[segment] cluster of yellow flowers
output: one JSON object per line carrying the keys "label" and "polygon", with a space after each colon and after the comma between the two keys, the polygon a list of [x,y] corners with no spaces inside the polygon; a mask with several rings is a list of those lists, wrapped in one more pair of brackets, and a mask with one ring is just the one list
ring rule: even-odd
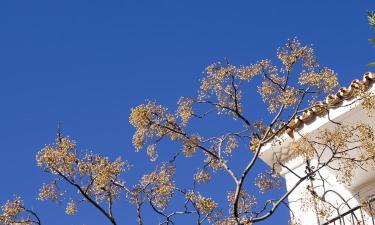
{"label": "cluster of yellow flowers", "polygon": [[296,88],[290,87],[288,86],[284,91],[279,97],[279,102],[285,106],[285,107],[289,107],[295,105],[298,101],[299,100],[297,96],[298,96],[298,90]]}
{"label": "cluster of yellow flowers", "polygon": [[151,161],[153,161],[153,162],[157,160],[158,156],[158,154],[156,148],[156,144],[154,143],[155,144],[150,144],[147,148],[147,155],[149,156]]}
{"label": "cluster of yellow flowers", "polygon": [[301,46],[301,44],[297,38],[289,39],[285,46],[279,48],[277,52],[277,56],[280,60],[284,66],[286,71],[289,72],[291,71],[293,66],[298,60],[302,60],[303,66],[308,69],[312,69],[319,66],[313,48],[306,46]]}
{"label": "cluster of yellow flowers", "polygon": [[[212,155],[205,153],[206,157],[204,161],[205,163],[209,163],[207,164],[215,171],[224,168],[224,166],[227,162],[228,161],[221,158],[220,159],[212,156]],[[215,148],[211,151],[215,152],[218,150]]]}
{"label": "cluster of yellow flowers", "polygon": [[25,207],[21,198],[17,196],[15,196],[13,200],[10,200],[6,201],[6,203],[1,206],[2,213],[0,215],[0,224],[5,225],[20,225],[18,224],[27,225],[40,225],[41,223],[35,212],[33,210],[25,208]]}
{"label": "cluster of yellow flowers", "polygon": [[206,170],[199,170],[194,176],[194,180],[198,183],[207,183],[211,180],[211,176],[209,172]]}
{"label": "cluster of yellow flowers", "polygon": [[75,170],[75,166],[77,163],[78,158],[75,152],[76,145],[74,141],[66,137],[57,138],[55,145],[48,145],[44,147],[41,151],[39,151],[36,157],[37,159],[38,166],[42,167],[53,174],[60,174],[69,177],[74,176],[77,171]]}
{"label": "cluster of yellow flowers", "polygon": [[[107,157],[105,157],[88,152],[82,157],[78,157],[75,142],[67,137],[59,137],[57,139],[55,144],[46,146],[38,152],[37,157],[38,166],[56,176],[65,180],[79,188],[79,191],[84,192],[88,198],[95,197],[94,201],[99,202],[106,201],[112,204],[112,201],[118,199],[120,194],[124,187],[124,182],[120,178],[121,173],[125,171],[127,164],[120,158],[112,161]],[[48,184],[43,184],[40,190],[38,199],[43,201],[48,199],[57,203],[61,202],[60,198],[64,192],[58,192],[57,184],[58,178],[56,180]],[[71,201],[68,205],[66,212],[73,215],[76,211],[76,208]]]}
{"label": "cluster of yellow flowers", "polygon": [[367,199],[366,200],[362,200],[360,203],[361,209],[364,209],[370,216],[374,217],[375,215],[375,211],[374,202],[372,202]]}
{"label": "cluster of yellow flowers", "polygon": [[86,192],[91,195],[95,196],[97,202],[100,202],[104,200],[108,201],[108,202],[118,198],[124,186],[124,181],[119,178],[120,174],[125,171],[126,164],[120,157],[113,161],[110,161],[108,157],[103,157],[99,155],[95,155],[91,153],[86,153],[83,159],[78,162],[78,166],[79,173],[81,177],[88,177],[89,183],[84,185]]}
{"label": "cluster of yellow flowers", "polygon": [[[153,102],[148,102],[147,104],[143,104],[136,107],[131,110],[130,122],[136,129],[136,130],[133,136],[133,144],[137,151],[141,149],[147,141],[153,138],[158,140],[168,135],[172,140],[177,140],[183,138],[183,131],[181,127],[177,122],[176,116],[168,113],[166,108]],[[156,160],[157,156],[156,147],[156,143],[153,143],[148,149],[148,154],[152,160]],[[185,114],[179,116],[183,117],[182,120],[187,120],[187,115],[185,111],[188,107],[185,103],[184,109],[180,108],[180,114]]]}
{"label": "cluster of yellow flowers", "polygon": [[65,212],[66,212],[67,215],[73,215],[77,213],[77,205],[75,201],[72,200],[68,202],[66,208]]}
{"label": "cluster of yellow flowers", "polygon": [[328,146],[329,146],[329,148],[334,150],[337,152],[344,152],[348,147],[349,142],[350,140],[353,136],[357,127],[356,125],[351,125],[347,124],[347,125],[342,124],[341,126],[335,127],[335,129],[328,130],[328,129],[325,130],[318,135],[317,138],[321,144]]}
{"label": "cluster of yellow flowers", "polygon": [[183,148],[182,150],[184,154],[186,157],[190,157],[194,155],[194,154],[197,150],[202,138],[198,135],[193,135],[189,138],[184,139],[183,144]]}
{"label": "cluster of yellow flowers", "polygon": [[[329,148],[335,155],[339,160],[337,160],[337,165],[338,173],[337,177],[338,181],[345,184],[350,185],[354,174],[354,170],[358,167],[357,160],[361,160],[361,164],[366,163],[365,155],[367,152],[365,148],[362,148],[367,144],[370,144],[374,146],[373,140],[367,140],[368,135],[372,135],[372,128],[365,124],[348,124],[346,125],[342,125],[333,130],[322,132],[322,134],[318,137],[319,141]],[[355,151],[359,152],[358,157],[354,157],[352,153]],[[369,154],[374,154],[374,150],[370,150]],[[365,140],[366,143],[361,143],[361,140]],[[359,146],[362,144],[366,144],[363,147]],[[354,146],[348,145],[350,144],[354,144]],[[348,151],[351,147],[352,151]]]}
{"label": "cluster of yellow flowers", "polygon": [[193,110],[192,106],[193,100],[189,98],[183,97],[182,96],[178,102],[177,116],[181,118],[183,126],[184,125],[186,125],[191,117],[192,117],[194,113]]}
{"label": "cluster of yellow flowers", "polygon": [[249,149],[253,152],[255,152],[260,143],[260,140],[258,139],[259,138],[253,137],[249,143]]}
{"label": "cluster of yellow flowers", "polygon": [[263,193],[267,191],[269,191],[275,188],[280,188],[282,184],[277,174],[273,173],[259,173],[255,181],[255,185],[259,188],[260,192]]}
{"label": "cluster of yellow flowers", "polygon": [[[301,61],[302,69],[298,77],[298,81],[300,85],[308,87],[314,87],[327,93],[331,93],[336,88],[338,84],[337,74],[333,70],[326,68],[320,69],[313,48],[306,46],[301,46],[301,43],[296,39],[289,40],[285,46],[277,50],[277,55],[284,67],[279,70],[276,67],[268,65],[261,70],[265,79],[258,88],[258,91],[262,97],[264,102],[267,103],[268,108],[271,113],[275,112],[280,105],[284,105],[284,107],[289,107],[295,105],[301,97],[300,89],[301,91],[303,89],[296,84],[292,84],[295,86],[286,85],[286,81],[290,81],[289,75],[298,61]],[[279,76],[280,72],[283,76]]]}
{"label": "cluster of yellow flowers", "polygon": [[171,164],[163,164],[160,168],[150,173],[143,176],[139,184],[134,187],[133,192],[131,197],[130,195],[130,199],[134,204],[138,200],[137,197],[139,197],[140,193],[141,192],[145,193],[146,198],[155,206],[160,209],[164,210],[168,205],[169,201],[173,195],[175,189],[175,185],[173,180],[173,176],[175,172],[175,167]]}
{"label": "cluster of yellow flowers", "polygon": [[373,167],[375,167],[375,137],[374,128],[367,124],[357,124],[356,129],[356,134],[354,135],[358,136],[360,147],[363,151],[361,151],[362,155],[360,156],[361,160],[365,161],[365,163]]}
{"label": "cluster of yellow flowers", "polygon": [[317,208],[317,216],[318,216],[320,220],[327,220],[334,214],[334,210],[332,206],[329,204],[323,201],[318,201]]}
{"label": "cluster of yellow flowers", "polygon": [[195,206],[198,211],[206,215],[210,215],[218,206],[218,205],[213,199],[205,197],[199,194],[194,193],[193,191],[190,191],[186,193],[185,197],[191,201]]}
{"label": "cluster of yellow flowers", "polygon": [[300,203],[300,210],[303,212],[311,212],[311,211],[316,213],[316,207],[317,203],[319,200],[317,195],[316,194],[312,194],[312,188],[309,186],[307,186],[306,189],[302,189],[300,192],[300,194],[301,198],[298,200]]}
{"label": "cluster of yellow flowers", "polygon": [[[189,119],[193,114],[191,105],[193,100],[186,98],[181,98],[179,102],[179,107],[175,115],[168,113],[166,108],[153,102],[149,102],[145,104],[136,107],[132,109],[130,117],[130,122],[136,129],[136,130],[133,136],[133,144],[138,152],[143,147],[146,142],[154,139],[156,141],[147,146],[147,153],[152,161],[154,161],[158,158],[158,154],[156,150],[157,147],[156,142],[162,138],[168,137],[172,140],[179,140],[183,141],[182,150],[185,156],[190,157],[195,153],[202,139],[198,134],[189,136],[184,133],[183,126],[185,126]],[[181,124],[179,124],[177,118],[181,118]]]}
{"label": "cluster of yellow flowers", "polygon": [[153,102],[148,102],[147,104],[143,104],[131,109],[131,114],[129,120],[132,125],[137,129],[133,136],[133,144],[136,149],[139,150],[142,148],[147,138],[150,138],[154,136],[162,137],[168,132],[157,124],[161,124],[165,118],[166,114],[166,109],[163,107]]}
{"label": "cluster of yellow flowers", "polygon": [[[218,101],[217,107],[219,112],[231,113],[237,116],[234,111],[242,112],[241,97],[241,91],[238,83],[234,80],[244,81],[248,81],[257,75],[262,75],[264,80],[258,88],[258,91],[261,95],[263,99],[267,104],[270,111],[273,112],[282,104],[287,107],[294,105],[297,101],[299,95],[298,88],[286,85],[287,80],[285,76],[278,76],[279,72],[283,73],[284,70],[278,68],[272,64],[270,60],[260,60],[257,64],[238,67],[228,64],[222,67],[221,63],[215,63],[206,68],[207,75],[202,81],[200,91],[199,99],[206,99],[215,94]],[[298,60],[302,60],[305,68],[312,72],[318,67],[313,49],[305,46],[303,48],[295,38],[287,44],[286,47],[279,49],[278,54],[279,58],[285,66],[288,73],[291,71],[292,67]],[[337,81],[333,71],[326,68],[315,74],[315,78],[308,78],[312,80],[319,79],[320,82],[318,87],[322,87],[321,83],[327,83],[323,88],[328,89],[337,85]],[[307,84],[309,80],[301,80]]]}
{"label": "cluster of yellow flowers", "polygon": [[373,117],[375,114],[375,95],[373,93],[365,92],[361,92],[360,96],[362,100],[361,103],[362,108],[365,109],[366,112],[368,116]]}
{"label": "cluster of yellow flowers", "polygon": [[59,203],[61,202],[60,197],[64,194],[60,192],[59,192],[57,188],[56,182],[55,181],[47,184],[43,184],[39,191],[38,198],[39,200],[43,201],[47,200],[51,200],[57,203]]}
{"label": "cluster of yellow flowers", "polygon": [[251,218],[243,217],[241,217],[237,219],[233,217],[230,217],[223,219],[216,222],[215,225],[237,225],[239,222],[239,224],[248,225],[252,225]]}
{"label": "cluster of yellow flowers", "polygon": [[[256,200],[255,196],[251,195],[244,190],[241,190],[239,194],[239,198],[237,210],[239,215],[244,214],[250,213],[252,209],[254,209],[257,205],[257,198]],[[233,191],[229,191],[227,197],[227,199],[231,208],[231,212],[234,212],[233,205],[235,201],[235,192]]]}
{"label": "cluster of yellow flowers", "polygon": [[226,146],[224,151],[227,155],[231,155],[234,149],[236,149],[239,145],[237,140],[234,136],[230,135],[229,137],[228,135]]}
{"label": "cluster of yellow flowers", "polygon": [[366,165],[373,167],[375,167],[375,142],[374,129],[370,125],[362,123],[346,123],[338,125],[333,129],[327,130],[323,130],[314,138],[306,135],[297,140],[293,141],[290,146],[287,159],[282,159],[285,161],[300,156],[304,157],[305,160],[309,160],[316,156],[321,155],[323,150],[329,155],[333,156],[336,163],[331,165],[331,167],[338,171],[337,180],[350,186],[354,174],[354,170]]}
{"label": "cluster of yellow flowers", "polygon": [[314,70],[306,71],[302,71],[299,78],[299,83],[302,85],[310,85],[318,88],[324,90],[325,93],[330,93],[339,85],[337,75],[332,69],[326,68],[324,68],[317,71],[316,73]]}
{"label": "cluster of yellow flowers", "polygon": [[291,143],[289,147],[289,151],[286,159],[283,159],[283,161],[285,161],[301,156],[306,160],[311,160],[315,153],[315,150],[314,145],[310,142],[310,138],[307,134],[299,139],[296,140]]}
{"label": "cluster of yellow flowers", "polygon": [[22,199],[20,197],[16,196],[13,200],[9,200],[1,207],[2,211],[2,213],[0,216],[0,223],[3,224],[16,224],[18,220],[17,219],[18,216],[25,211],[25,208],[24,208]]}
{"label": "cluster of yellow flowers", "polygon": [[298,90],[295,88],[290,86],[286,86],[285,89],[280,87],[282,87],[284,82],[285,82],[282,78],[276,77],[276,75],[269,77],[273,80],[272,81],[268,80],[264,80],[260,86],[258,87],[258,91],[262,97],[263,101],[267,104],[268,108],[268,110],[272,113],[276,111],[283,103],[284,107],[289,107],[295,105],[299,99],[298,96]]}
{"label": "cluster of yellow flowers", "polygon": [[259,63],[254,64],[247,66],[239,66],[236,70],[237,77],[241,80],[245,81],[249,81],[250,80],[255,76],[259,74],[264,66],[270,62],[266,61],[262,61]]}
{"label": "cluster of yellow flowers", "polygon": [[275,112],[278,107],[279,107],[280,103],[279,99],[277,97],[278,93],[278,89],[277,85],[272,84],[270,81],[266,80],[262,82],[262,83],[258,88],[258,92],[259,92],[263,100],[268,106],[268,110],[271,112]]}
{"label": "cluster of yellow flowers", "polygon": [[[238,72],[237,68],[233,65],[227,64],[226,66],[222,66],[221,63],[215,63],[206,68],[207,76],[202,79],[198,99],[202,100],[210,98],[211,95],[215,95],[217,99],[217,106],[218,113],[226,113],[233,114],[232,110],[236,110],[241,111],[241,103],[240,105],[241,94],[238,84],[232,81],[238,76]],[[247,70],[243,67],[240,70],[242,74],[243,72],[252,70]]]}
{"label": "cluster of yellow flowers", "polygon": [[[328,203],[324,198],[320,198],[315,191],[311,186],[307,186],[306,190],[302,190],[302,196],[304,196],[298,200],[301,202],[301,209],[303,212],[307,212],[314,211],[321,221],[327,221],[333,215],[336,210],[338,210],[343,206],[336,202],[337,203]],[[298,222],[300,221],[296,221],[294,222]]]}

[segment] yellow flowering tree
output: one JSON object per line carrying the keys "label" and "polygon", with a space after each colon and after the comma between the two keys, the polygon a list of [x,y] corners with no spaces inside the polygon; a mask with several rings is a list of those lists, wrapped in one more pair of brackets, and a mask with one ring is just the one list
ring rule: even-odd
{"label": "yellow flowering tree", "polygon": [[[373,11],[369,11],[368,14],[368,21],[371,27],[371,28],[375,28],[375,12]],[[375,38],[369,38],[369,41],[374,44],[375,42]],[[372,62],[368,65],[372,66],[375,66],[375,62]]]}
{"label": "yellow flowering tree", "polygon": [[66,182],[76,189],[83,199],[71,200],[67,203],[66,212],[69,216],[77,213],[77,202],[88,202],[97,208],[111,223],[116,224],[112,209],[113,205],[125,188],[124,182],[120,177],[121,173],[126,170],[127,163],[120,158],[113,161],[106,157],[87,152],[81,156],[77,153],[75,141],[63,136],[59,133],[55,144],[44,147],[37,155],[37,163],[43,170],[53,175],[57,178],[47,184],[43,184],[40,190],[38,199],[43,201],[46,200],[51,200],[58,203],[62,201],[60,197],[64,194],[58,188],[58,183],[62,182]]}
{"label": "yellow flowering tree", "polygon": [[[192,190],[184,193],[193,206],[193,210],[198,216],[198,225],[206,221],[213,224],[253,224],[267,219],[282,205],[287,205],[286,198],[304,181],[313,180],[325,166],[339,172],[338,182],[350,184],[355,169],[364,169],[367,165],[375,169],[375,144],[372,126],[365,124],[341,124],[331,121],[337,127],[333,130],[326,130],[316,137],[304,135],[290,144],[287,158],[280,159],[277,155],[274,167],[270,170],[259,172],[256,168],[256,163],[262,150],[265,145],[284,133],[293,134],[295,119],[306,107],[322,114],[329,113],[330,108],[340,107],[334,104],[324,104],[318,100],[329,94],[332,103],[337,100],[332,93],[338,90],[339,81],[336,74],[332,69],[320,66],[313,50],[310,46],[304,46],[296,39],[291,39],[277,51],[278,65],[274,64],[269,60],[261,60],[255,64],[244,66],[235,66],[227,61],[214,63],[207,67],[196,97],[183,97],[179,100],[175,111],[170,111],[165,107],[153,101],[147,102],[132,109],[130,122],[136,130],[133,136],[133,144],[137,151],[145,148],[152,161],[158,158],[158,144],[163,138],[181,144],[181,148],[176,152],[176,156],[182,154],[189,158],[195,156],[199,152],[203,152],[202,166],[194,176],[194,184],[202,184],[212,182],[211,176],[221,170],[232,180],[232,190],[226,191],[229,206],[227,215],[215,200],[215,196],[206,197],[201,196],[195,185]],[[304,176],[300,176],[296,186],[277,199],[272,199],[262,202],[255,196],[280,188],[283,184],[278,172],[281,167],[289,169],[285,164],[288,159],[301,156],[308,164],[313,158],[317,158],[317,165],[308,167]],[[211,121],[214,114],[218,120],[232,117],[237,129],[230,127],[220,135],[210,136],[200,134],[201,127],[206,119]],[[366,92],[367,84],[358,83],[355,93],[368,113],[374,112],[375,106],[374,96]],[[259,105],[256,98],[244,99],[250,89],[256,89],[269,112],[269,116],[262,118],[254,118],[252,108]],[[247,164],[242,168],[238,168],[239,163],[233,162],[232,155],[241,150]],[[252,177],[260,192],[256,193],[244,184]],[[325,205],[329,205],[324,197],[313,195]],[[321,207],[320,214],[331,212],[329,207]],[[171,219],[166,213],[162,213],[168,223]],[[360,149],[361,154],[356,157],[352,153]],[[330,155],[329,159],[323,159],[322,155]],[[180,213],[192,214],[188,209]],[[317,193],[311,187],[309,193]],[[195,126],[193,120],[197,120],[199,125]],[[176,187],[174,191],[181,190]],[[324,151],[319,150],[324,146]],[[353,143],[359,144],[353,147]]]}
{"label": "yellow flowering tree", "polygon": [[[155,214],[162,218],[161,224],[174,224],[175,217],[188,216],[196,218],[197,225],[206,223],[222,225],[243,224],[252,224],[268,219],[282,205],[287,206],[287,198],[302,181],[316,179],[321,169],[327,167],[340,172],[339,181],[343,183],[350,183],[355,169],[367,166],[375,167],[375,142],[373,128],[366,124],[344,124],[334,123],[337,129],[325,131],[314,137],[304,135],[290,144],[288,158],[301,157],[308,163],[313,158],[318,158],[316,165],[307,167],[306,173],[294,187],[276,199],[269,199],[265,201],[257,197],[281,187],[283,182],[278,173],[280,167],[286,168],[285,159],[276,157],[275,165],[264,172],[255,167],[264,146],[282,134],[287,133],[292,134],[295,120],[304,107],[313,108],[317,112],[327,113],[332,106],[317,101],[324,96],[331,94],[337,90],[339,84],[336,73],[332,69],[320,66],[312,47],[303,45],[296,39],[292,39],[276,51],[279,63],[275,64],[266,59],[250,65],[242,66],[233,65],[227,61],[210,64],[204,71],[205,75],[201,81],[197,97],[181,97],[177,103],[176,109],[172,111],[154,101],[149,101],[131,109],[129,120],[135,130],[132,140],[136,152],[144,149],[152,162],[158,161],[160,154],[159,143],[165,139],[180,146],[173,152],[170,160],[156,166],[155,170],[143,175],[138,183],[133,185],[126,184],[122,174],[128,170],[129,164],[120,158],[113,160],[97,154],[77,150],[75,141],[59,132],[54,144],[46,145],[36,156],[37,164],[41,169],[52,175],[53,179],[41,186],[38,199],[42,201],[51,200],[59,204],[66,204],[65,212],[69,215],[79,213],[79,204],[90,204],[112,224],[118,224],[113,211],[114,204],[126,204],[119,196],[124,196],[136,209],[135,217],[139,224],[144,224],[143,208],[148,205]],[[17,197],[3,206],[0,221],[5,224],[40,224],[39,218],[35,212],[25,208],[21,199]],[[174,179],[178,165],[176,158],[185,156],[187,161],[193,157],[198,158],[201,163],[194,175],[188,179],[192,181],[190,187],[179,187]],[[199,188],[216,181],[224,176],[229,177],[231,190],[222,190],[227,200],[227,206],[219,205],[218,196],[206,196]],[[213,135],[203,134],[202,126],[211,127],[205,121],[219,120],[231,118],[234,125],[223,131],[218,131]],[[357,93],[365,109],[370,113],[375,110],[374,96],[365,93],[365,83],[357,87]],[[321,214],[327,214],[330,210],[323,195],[318,197],[312,187],[308,190],[312,202],[321,201]],[[254,116],[254,107],[259,108],[262,100],[269,115],[259,119]],[[181,210],[171,207],[171,201],[178,196],[182,199]],[[243,162],[237,163],[232,157],[241,151]],[[254,192],[247,184],[251,178],[258,190]],[[67,184],[77,191],[78,196],[64,189]],[[252,90],[260,95],[260,99],[247,97]],[[328,158],[320,158],[322,146]],[[360,148],[361,155],[350,154]],[[351,143],[358,143],[353,149]]]}
{"label": "yellow flowering tree", "polygon": [[2,213],[1,215],[0,213],[0,224],[18,224],[37,225],[41,225],[41,221],[37,214],[31,209],[26,208],[24,205],[23,201],[20,197],[16,196],[15,196],[13,200],[9,200],[1,207]]}

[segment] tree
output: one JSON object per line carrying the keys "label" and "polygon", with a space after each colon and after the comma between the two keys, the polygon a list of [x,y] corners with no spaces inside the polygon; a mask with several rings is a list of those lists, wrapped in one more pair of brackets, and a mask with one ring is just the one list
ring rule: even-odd
{"label": "tree", "polygon": [[[39,200],[51,200],[58,203],[65,201],[62,197],[64,191],[60,188],[65,184],[74,188],[79,194],[69,193],[72,199],[67,202],[66,214],[76,214],[78,204],[91,204],[112,224],[117,224],[112,208],[115,203],[125,203],[118,198],[125,195],[128,201],[135,205],[137,222],[143,224],[142,208],[148,204],[155,214],[163,218],[162,224],[173,224],[174,218],[184,216],[195,217],[197,225],[206,223],[222,225],[239,224],[252,224],[268,219],[281,207],[288,207],[287,197],[296,189],[291,189],[274,199],[262,199],[264,194],[279,188],[285,183],[279,174],[280,168],[288,169],[287,160],[293,157],[300,157],[308,164],[305,176],[300,176],[295,187],[306,181],[315,180],[324,183],[325,179],[319,179],[320,172],[324,167],[340,171],[339,182],[350,183],[354,170],[366,166],[375,167],[375,142],[372,127],[366,124],[343,124],[332,121],[336,128],[332,130],[326,130],[316,137],[305,135],[295,139],[290,146],[287,159],[275,154],[276,159],[273,167],[263,171],[257,169],[260,154],[263,148],[283,134],[296,132],[295,119],[301,113],[314,107],[314,113],[328,114],[331,108],[340,106],[319,102],[325,95],[335,93],[339,84],[337,74],[331,69],[320,66],[313,50],[310,46],[302,46],[297,39],[291,39],[282,47],[277,50],[277,58],[281,61],[277,67],[269,60],[262,60],[254,64],[245,66],[235,66],[228,61],[213,63],[206,68],[197,97],[181,97],[175,111],[170,111],[165,107],[153,101],[149,101],[132,109],[129,120],[135,131],[132,141],[137,152],[146,149],[151,161],[155,162],[161,153],[157,146],[163,141],[168,141],[180,146],[176,151],[168,154],[173,156],[163,163],[159,164],[154,171],[144,175],[138,183],[132,186],[126,185],[122,176],[128,169],[130,164],[120,158],[113,161],[106,157],[90,152],[78,153],[75,141],[59,132],[55,143],[44,147],[37,155],[38,167],[53,175],[54,179],[50,182],[41,186]],[[200,160],[201,164],[196,173],[191,179],[191,186],[181,187],[174,181],[177,158],[184,156],[189,160],[193,157]],[[20,213],[29,212],[37,218],[35,213],[25,210],[20,199],[16,198],[15,202],[7,202],[3,207],[3,213],[0,219],[4,224],[40,224],[40,220],[24,219]],[[217,204],[216,196],[206,196],[200,193],[201,186],[213,182],[213,176],[220,180],[226,175],[232,181],[230,190],[221,190],[223,195],[227,196],[229,207]],[[359,82],[354,94],[370,114],[375,110],[374,96],[365,92],[368,86],[366,82]],[[324,192],[319,196],[316,187],[309,187],[307,200],[306,207],[319,200],[324,206],[322,212],[328,212],[334,205],[326,201]],[[203,132],[202,125],[209,127],[212,121],[229,120],[232,124],[224,131]],[[244,97],[249,95],[248,91],[258,93],[263,101],[265,110],[269,112],[268,116],[256,117],[253,108],[261,110],[259,100],[254,97],[250,99]],[[180,203],[180,211],[170,206],[171,199],[177,199]],[[244,168],[232,158],[237,153],[245,162]],[[249,189],[249,184],[254,183],[259,190]],[[314,165],[309,164],[312,158],[317,159]],[[359,150],[361,154],[355,155],[349,153]],[[358,143],[354,148],[348,143]]]}
{"label": "tree", "polygon": [[[368,21],[371,27],[371,28],[375,28],[375,12],[373,11],[369,11],[367,17],[368,17]],[[375,42],[375,38],[369,38],[369,41],[374,44]],[[370,66],[375,66],[375,62],[371,62],[373,63],[369,63]]]}

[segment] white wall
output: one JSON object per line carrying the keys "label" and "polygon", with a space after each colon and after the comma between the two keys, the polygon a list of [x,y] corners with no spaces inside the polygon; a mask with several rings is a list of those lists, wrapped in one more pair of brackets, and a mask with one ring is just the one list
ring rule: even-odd
{"label": "white wall", "polygon": [[[367,168],[369,171],[360,170],[356,170],[351,185],[344,185],[338,182],[336,178],[337,172],[327,169],[322,169],[320,172],[324,179],[328,181],[325,185],[325,190],[331,190],[326,196],[326,200],[334,205],[339,207],[341,213],[357,206],[363,201],[375,194],[375,168]],[[355,99],[348,101],[344,101],[343,105],[347,105],[346,107],[342,107],[330,110],[330,117],[327,116],[319,117],[309,124],[304,125],[298,132],[302,134],[309,134],[313,136],[325,129],[332,129],[334,125],[331,120],[339,122],[362,122],[371,125],[375,129],[375,117],[368,117],[361,107],[359,102],[354,103]],[[292,211],[291,216],[295,216],[303,225],[316,225],[325,223],[328,218],[318,218],[316,209],[320,205],[311,204],[309,205],[300,200],[306,198],[306,190],[308,185],[320,188],[317,189],[318,194],[323,193],[322,182],[317,178],[313,181],[305,181],[296,188],[288,198],[289,204]],[[297,134],[292,138],[285,134],[273,142],[268,143],[262,151],[260,156],[267,164],[271,166],[275,160],[275,154],[282,155],[287,155],[290,143],[294,140],[299,138]],[[286,180],[287,190],[291,190],[300,179],[294,173],[301,177],[305,175],[306,165],[302,158],[296,158],[287,162],[286,166],[293,170],[293,174],[285,169],[280,171]],[[346,224],[354,224],[351,221],[351,216],[346,216]],[[329,212],[329,218],[333,218],[337,216],[337,212]],[[369,91],[375,93],[375,85],[373,85]],[[360,212],[357,210],[356,217],[361,218]],[[368,213],[363,211],[364,216],[368,218]],[[348,202],[349,207],[344,203],[343,199]],[[368,224],[373,224],[370,219]],[[341,197],[333,193],[338,193]]]}

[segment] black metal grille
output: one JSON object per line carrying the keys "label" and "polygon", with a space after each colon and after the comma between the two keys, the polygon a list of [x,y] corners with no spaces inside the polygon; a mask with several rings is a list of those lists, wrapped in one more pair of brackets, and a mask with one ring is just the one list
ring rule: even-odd
{"label": "black metal grille", "polygon": [[375,198],[374,198],[369,201],[363,206],[357,206],[337,216],[322,224],[323,225],[375,225],[375,220],[374,216],[375,208],[372,203],[375,202]]}

